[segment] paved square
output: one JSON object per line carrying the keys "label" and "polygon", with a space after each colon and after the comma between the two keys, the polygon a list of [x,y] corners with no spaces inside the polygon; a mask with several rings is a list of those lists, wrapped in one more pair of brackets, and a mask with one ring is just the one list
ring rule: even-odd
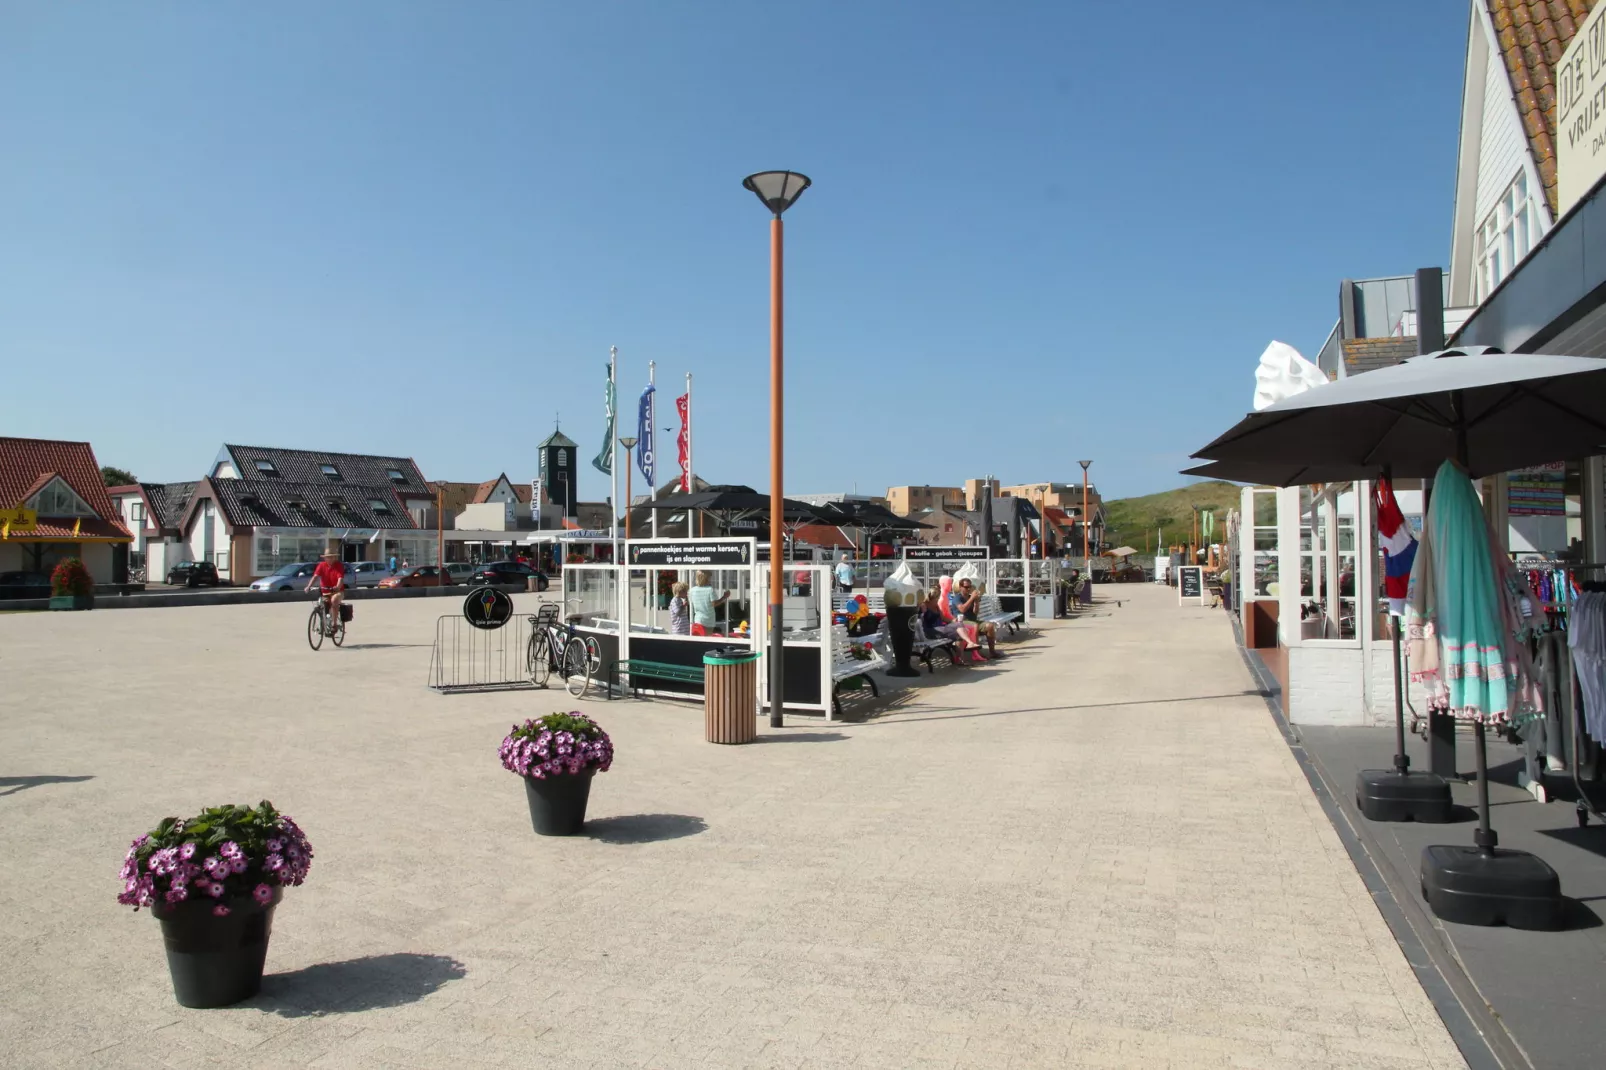
{"label": "paved square", "polygon": [[[612,733],[620,757],[593,785],[589,838],[534,837],[518,780],[498,766],[496,746],[514,719],[575,706],[563,692],[440,696],[424,688],[433,618],[453,605],[438,599],[358,603],[347,649],[310,652],[304,639],[305,604],[0,615],[0,1035],[3,1066],[344,1067],[1224,1067],[1439,1068],[1464,1066],[1250,683],[1221,611],[1178,607],[1169,591],[1132,586],[1125,607],[1050,627],[994,667],[938,671],[865,724],[795,723],[735,749],[702,743],[700,707],[588,699],[580,704]],[[189,1012],[173,1003],[156,922],[114,903],[126,843],[162,816],[266,797],[296,817],[317,849],[311,877],[279,907],[263,995],[234,1009]]]}

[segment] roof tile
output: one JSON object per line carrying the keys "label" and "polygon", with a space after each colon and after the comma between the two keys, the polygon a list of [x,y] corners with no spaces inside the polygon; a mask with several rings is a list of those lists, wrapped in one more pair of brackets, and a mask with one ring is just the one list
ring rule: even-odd
{"label": "roof tile", "polygon": [[56,473],[101,518],[125,535],[129,534],[121,524],[118,510],[113,504],[101,477],[98,463],[89,443],[51,440],[0,437],[0,507],[16,508],[42,485],[41,480],[46,473]]}

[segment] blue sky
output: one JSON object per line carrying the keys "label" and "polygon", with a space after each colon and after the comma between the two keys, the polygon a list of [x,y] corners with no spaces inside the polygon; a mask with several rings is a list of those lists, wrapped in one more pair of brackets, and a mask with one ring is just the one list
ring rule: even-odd
{"label": "blue sky", "polygon": [[[1188,456],[1249,408],[1256,357],[1276,337],[1313,356],[1335,320],[1340,279],[1402,273],[1447,260],[1467,11],[1464,0],[1369,0],[1316,4],[846,2],[770,7],[703,0],[672,3],[27,4],[0,5],[0,303],[1,433],[91,440],[101,460],[155,481],[197,478],[225,442],[413,455],[431,479],[529,478],[556,412],[588,458],[600,445],[607,348],[619,346],[622,409],[631,414],[651,359],[671,397],[688,371],[696,375],[698,473],[768,488],[768,245],[766,213],[739,182],[751,170],[794,167],[816,181],[787,217],[788,493],[866,490],[995,474],[1006,482],[1079,479],[1079,457],[1109,497],[1168,489]],[[606,479],[590,469],[581,496],[606,497]]]}

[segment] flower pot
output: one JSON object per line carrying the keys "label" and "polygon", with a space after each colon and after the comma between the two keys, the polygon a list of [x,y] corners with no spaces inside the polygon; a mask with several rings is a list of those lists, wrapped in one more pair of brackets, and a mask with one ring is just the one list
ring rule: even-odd
{"label": "flower pot", "polygon": [[[175,904],[159,903],[150,908],[161,924],[168,963],[177,1003],[188,1008],[213,1008],[231,1005],[256,995],[260,990],[274,909],[284,894],[281,886],[273,886],[273,897],[264,905],[248,894],[217,901],[208,896],[195,897]],[[219,918],[212,910],[221,901],[231,913]]]}
{"label": "flower pot", "polygon": [[93,608],[95,596],[91,595],[51,595],[49,601],[49,609],[54,610],[88,610]]}
{"label": "flower pot", "polygon": [[596,771],[594,767],[589,767],[577,774],[560,774],[540,779],[532,777],[524,777],[533,830],[540,835],[557,836],[576,835],[581,831],[588,801],[590,784]]}

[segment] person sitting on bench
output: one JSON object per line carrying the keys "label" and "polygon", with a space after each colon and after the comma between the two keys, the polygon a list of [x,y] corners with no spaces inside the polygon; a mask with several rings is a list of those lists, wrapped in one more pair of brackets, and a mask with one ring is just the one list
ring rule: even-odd
{"label": "person sitting on bench", "polygon": [[979,633],[984,633],[988,640],[988,657],[999,658],[996,648],[997,627],[993,622],[979,622],[979,606],[982,592],[967,578],[961,578],[959,582],[958,598],[959,602],[957,615],[974,626]]}
{"label": "person sitting on bench", "polygon": [[959,642],[964,649],[971,652],[973,661],[981,660],[978,652],[979,644],[976,640],[974,628],[961,622],[956,621],[951,623],[945,619],[941,611],[940,595],[934,591],[929,593],[921,608],[921,623],[927,635],[949,639]]}

